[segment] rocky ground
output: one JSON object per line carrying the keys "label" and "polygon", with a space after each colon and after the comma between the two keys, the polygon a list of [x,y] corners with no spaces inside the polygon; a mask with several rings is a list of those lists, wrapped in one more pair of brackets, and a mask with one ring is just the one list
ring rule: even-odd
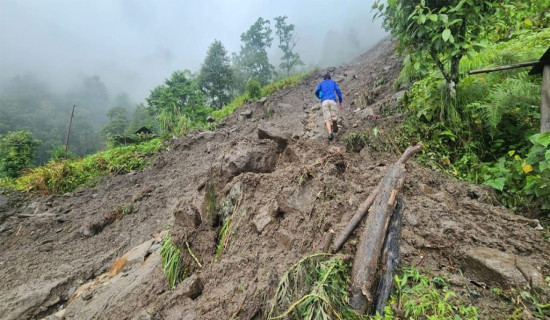
{"label": "rocky ground", "polygon": [[[396,110],[399,93],[394,93],[391,86],[401,67],[401,59],[393,54],[393,43],[384,41],[349,64],[329,69],[344,93],[341,127],[333,142],[328,141],[314,89],[326,70],[315,72],[298,85],[241,108],[216,131],[193,133],[166,143],[167,150],[156,157],[152,166],[144,171],[106,177],[100,185],[59,196],[29,195],[6,191],[0,198],[0,319],[66,318],[72,319],[265,319],[270,300],[281,276],[287,268],[303,257],[320,249],[323,232],[329,229],[341,230],[399,155],[395,152],[381,153],[366,147],[356,153],[346,149],[342,138],[351,131],[378,129],[381,134],[392,135],[392,130],[403,117]],[[496,287],[542,287],[548,302],[550,298],[544,276],[550,276],[550,244],[545,240],[538,221],[515,215],[497,203],[490,188],[464,183],[423,168],[411,159],[407,165],[406,181],[401,195],[404,205],[401,251],[404,266],[415,266],[425,272],[449,279],[453,290],[464,299],[478,307],[481,319],[496,319],[511,312],[511,305],[490,293],[490,289]],[[162,272],[159,249],[163,236],[169,234],[187,256],[188,277],[173,290],[169,289]],[[231,228],[220,256],[215,257],[221,223],[231,218]],[[343,256],[351,256],[355,251],[360,227],[342,249]],[[526,312],[524,318],[533,316]]]}

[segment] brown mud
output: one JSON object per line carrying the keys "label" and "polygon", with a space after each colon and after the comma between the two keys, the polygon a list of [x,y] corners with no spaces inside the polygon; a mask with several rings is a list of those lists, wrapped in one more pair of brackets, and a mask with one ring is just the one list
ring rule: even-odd
{"label": "brown mud", "polygon": [[[397,111],[397,96],[391,87],[401,68],[401,59],[393,54],[393,43],[384,41],[349,64],[330,69],[344,94],[344,108],[341,112],[340,129],[332,143],[328,141],[318,103],[312,92],[326,70],[316,71],[296,87],[285,89],[266,99],[244,106],[226,120],[219,130],[208,132],[195,132],[167,143],[167,150],[157,156],[152,166],[143,171],[107,177],[98,186],[59,196],[28,195],[5,191],[0,197],[0,314],[1,319],[180,319],[265,319],[270,300],[281,276],[288,267],[322,247],[323,232],[331,228],[338,232],[345,226],[357,208],[381,180],[386,169],[401,156],[396,152],[376,152],[367,146],[358,152],[347,150],[342,138],[351,131],[379,129],[380,134],[392,135],[392,130],[403,117]],[[492,287],[542,287],[547,301],[549,296],[544,277],[550,275],[550,245],[545,239],[537,221],[515,215],[497,202],[491,188],[465,183],[421,167],[411,159],[407,165],[407,176],[401,197],[404,204],[401,249],[403,266],[415,266],[426,273],[450,279],[452,288],[463,300],[478,307],[481,319],[498,318],[513,311],[510,304],[489,293]],[[162,236],[168,232],[183,253],[189,276],[172,291],[163,276],[159,252]],[[230,219],[231,225],[219,256],[215,257],[221,225]],[[341,250],[346,257],[354,253],[361,226]],[[472,297],[472,289],[480,294]]]}

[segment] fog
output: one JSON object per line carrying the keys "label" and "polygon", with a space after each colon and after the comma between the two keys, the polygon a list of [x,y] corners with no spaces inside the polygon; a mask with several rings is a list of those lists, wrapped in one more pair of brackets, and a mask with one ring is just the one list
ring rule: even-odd
{"label": "fog", "polygon": [[32,74],[49,85],[52,89],[61,92],[69,90],[86,77],[98,76],[105,85],[111,97],[125,91],[134,102],[143,102],[153,88],[161,84],[173,71],[188,69],[194,72],[198,71],[210,44],[216,39],[221,41],[229,52],[239,52],[241,43],[240,36],[260,17],[270,20],[274,39],[270,52],[272,64],[277,67],[280,63],[273,17],[287,15],[287,23],[294,23],[298,42],[295,49],[301,56],[306,65],[321,67],[345,62],[365,51],[385,36],[379,20],[373,21],[371,7],[374,0],[342,0],[338,1],[290,0],[210,0],[194,1],[158,0],[154,1],[136,0],[0,0],[0,86],[19,75]]}

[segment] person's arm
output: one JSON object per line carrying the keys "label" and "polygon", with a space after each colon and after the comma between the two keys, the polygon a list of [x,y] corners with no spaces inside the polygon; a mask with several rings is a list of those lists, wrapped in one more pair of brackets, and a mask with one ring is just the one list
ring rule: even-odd
{"label": "person's arm", "polygon": [[315,92],[315,96],[320,99],[321,99],[320,95],[319,94],[321,91],[321,84],[319,84],[316,89]]}
{"label": "person's arm", "polygon": [[335,90],[338,96],[339,100],[339,107],[342,108],[342,103],[343,99],[341,91],[337,83],[335,81]]}

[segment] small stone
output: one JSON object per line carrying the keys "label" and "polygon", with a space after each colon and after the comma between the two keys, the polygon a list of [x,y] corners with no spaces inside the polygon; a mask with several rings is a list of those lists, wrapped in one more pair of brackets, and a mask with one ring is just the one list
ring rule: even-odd
{"label": "small stone", "polygon": [[352,126],[354,128],[358,127],[358,124],[357,123],[353,123]]}
{"label": "small stone", "polygon": [[535,228],[535,230],[540,231],[546,230],[544,228],[544,226],[543,228],[539,222]]}
{"label": "small stone", "polygon": [[81,298],[84,300],[90,300],[93,296],[93,292],[89,291],[85,291],[81,294]]}
{"label": "small stone", "polygon": [[94,198],[94,199],[98,197],[98,195],[99,194],[96,193],[92,194],[92,198]]}
{"label": "small stone", "polygon": [[57,233],[61,233],[59,232],[63,231],[63,228],[60,228],[54,231]]}
{"label": "small stone", "polygon": [[69,298],[73,296],[77,289],[77,287],[76,286],[72,286],[74,287],[70,288],[67,294],[67,298]]}
{"label": "small stone", "polygon": [[67,222],[68,220],[67,218],[63,217],[57,217],[57,222],[62,223]]}

